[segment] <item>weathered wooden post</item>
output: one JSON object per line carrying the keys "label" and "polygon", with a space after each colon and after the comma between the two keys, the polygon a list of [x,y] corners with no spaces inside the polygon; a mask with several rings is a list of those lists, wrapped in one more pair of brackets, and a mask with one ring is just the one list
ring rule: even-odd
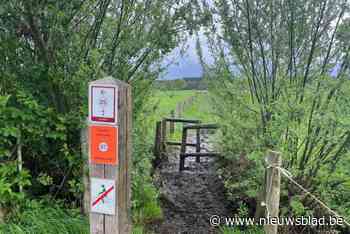
{"label": "weathered wooden post", "polygon": [[182,139],[180,153],[180,165],[179,170],[181,171],[185,169],[185,157],[187,141],[187,129],[185,128],[183,128],[182,133]]}
{"label": "weathered wooden post", "polygon": [[156,157],[160,157],[161,153],[162,141],[161,143],[162,139],[161,133],[162,135],[161,126],[162,121],[161,123],[161,121],[157,121],[156,124],[155,138],[154,147],[154,154]]}
{"label": "weathered wooden post", "polygon": [[88,124],[89,134],[88,138],[89,150],[90,202],[90,234],[120,234],[131,233],[131,189],[130,185],[131,171],[131,123],[132,119],[131,114],[131,88],[127,83],[108,77],[103,79],[94,81],[89,84],[89,119]]}
{"label": "weathered wooden post", "polygon": [[[199,153],[200,153],[201,149],[201,145],[200,132],[200,128],[199,128],[195,130],[196,132],[196,152]],[[200,161],[200,156],[196,156],[196,162],[199,163]]]}
{"label": "weathered wooden post", "polygon": [[[281,167],[282,163],[282,159],[280,153],[273,151],[269,151],[266,160],[267,164],[266,179],[266,190],[265,198],[266,206],[267,220],[271,221],[271,218],[277,220],[279,216],[280,191],[281,177],[280,171],[277,167]],[[264,227],[265,232],[268,234],[277,234],[278,229],[278,225],[266,224]]]}
{"label": "weathered wooden post", "polygon": [[[175,131],[175,125],[173,121],[170,121],[169,130],[170,135],[173,136],[173,135]],[[175,118],[175,113],[173,109],[170,113],[170,117],[173,118]]]}
{"label": "weathered wooden post", "polygon": [[167,122],[164,118],[161,122],[161,152],[166,152],[166,146],[167,136],[166,132]]}

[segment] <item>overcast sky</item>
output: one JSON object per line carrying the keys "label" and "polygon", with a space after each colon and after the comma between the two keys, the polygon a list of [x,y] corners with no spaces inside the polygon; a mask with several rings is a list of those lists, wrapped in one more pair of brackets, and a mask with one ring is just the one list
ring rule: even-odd
{"label": "overcast sky", "polygon": [[[198,77],[202,76],[203,70],[200,64],[199,59],[196,52],[196,37],[192,35],[188,40],[185,46],[185,53],[181,54],[181,50],[179,47],[173,50],[169,56],[164,60],[164,64],[168,64],[171,63],[168,68],[165,74],[160,75],[160,79],[174,79],[186,77]],[[204,37],[200,35],[201,42],[205,41]],[[208,55],[208,53],[205,54]],[[205,42],[204,45],[205,47]]]}

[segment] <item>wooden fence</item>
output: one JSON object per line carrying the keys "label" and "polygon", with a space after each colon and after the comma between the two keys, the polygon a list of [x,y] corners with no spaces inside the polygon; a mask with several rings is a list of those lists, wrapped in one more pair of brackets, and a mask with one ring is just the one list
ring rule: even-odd
{"label": "wooden fence", "polygon": [[[156,123],[155,146],[154,150],[154,154],[156,158],[155,161],[160,162],[161,158],[166,154],[167,150],[167,146],[181,146],[180,151],[180,171],[185,170],[185,159],[189,157],[196,157],[196,162],[200,162],[200,157],[208,157],[220,155],[218,153],[212,152],[207,153],[201,152],[201,138],[200,134],[201,130],[206,129],[216,129],[220,127],[215,124],[201,124],[201,120],[192,120],[177,118],[164,118],[163,120]],[[167,135],[169,126],[170,131],[175,128],[173,125],[177,123],[188,124],[183,126],[182,131],[181,142],[172,141],[168,141]],[[191,143],[187,142],[188,138],[188,130],[192,130],[196,131],[196,143]],[[186,153],[187,147],[196,147],[196,153]]]}

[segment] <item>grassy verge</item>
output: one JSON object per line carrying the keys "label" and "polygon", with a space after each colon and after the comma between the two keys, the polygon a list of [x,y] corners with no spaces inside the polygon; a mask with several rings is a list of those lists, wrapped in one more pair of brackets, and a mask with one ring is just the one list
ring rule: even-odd
{"label": "grassy verge", "polygon": [[58,205],[50,205],[42,203],[35,201],[30,201],[25,205],[17,212],[9,217],[9,220],[4,224],[0,224],[0,234],[72,234],[89,234],[89,226],[88,222],[86,218],[80,215],[78,210],[67,210]]}

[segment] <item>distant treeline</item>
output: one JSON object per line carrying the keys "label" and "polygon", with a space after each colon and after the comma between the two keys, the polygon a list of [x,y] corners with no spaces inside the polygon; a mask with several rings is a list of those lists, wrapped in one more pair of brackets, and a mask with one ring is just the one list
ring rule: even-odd
{"label": "distant treeline", "polygon": [[172,80],[158,80],[155,82],[155,86],[157,89],[166,90],[206,90],[207,88],[207,84],[202,78],[198,77],[191,77],[189,78],[178,79]]}

